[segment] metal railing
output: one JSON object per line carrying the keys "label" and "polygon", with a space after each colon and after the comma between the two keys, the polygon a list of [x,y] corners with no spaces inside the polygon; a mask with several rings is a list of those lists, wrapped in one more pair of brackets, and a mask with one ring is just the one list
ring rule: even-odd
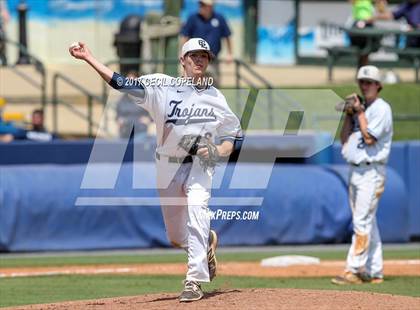
{"label": "metal railing", "polygon": [[6,44],[15,46],[22,54],[27,56],[30,62],[29,65],[33,65],[36,71],[41,77],[41,82],[37,82],[30,76],[18,70],[17,68],[19,64],[4,66],[11,69],[13,72],[27,82],[40,90],[40,101],[42,105],[42,108],[44,111],[47,103],[47,74],[43,62],[33,55],[29,51],[26,47],[19,43],[6,38],[4,41]]}
{"label": "metal railing", "polygon": [[[241,86],[241,81],[245,82],[245,84],[253,89],[259,89],[257,88],[268,89],[273,89],[273,87],[269,81],[263,77],[257,72],[247,63],[238,59],[234,59],[235,67],[235,81],[236,89],[239,89]],[[268,118],[268,125],[269,129],[275,129],[274,118],[274,102],[272,92],[267,92],[268,106],[267,114]],[[258,87],[247,78],[242,72],[244,71],[260,82],[264,87]],[[236,108],[238,112],[239,110],[238,105]],[[237,101],[237,105],[241,103]]]}
{"label": "metal railing", "polygon": [[237,59],[234,60],[235,66],[236,87],[239,89],[241,84],[239,82],[244,81],[247,85],[248,86],[254,88],[259,88],[249,80],[242,74],[241,73],[241,69],[243,69],[263,84],[263,88],[268,89],[272,89],[273,87],[270,82],[253,69],[249,64],[241,60]]}
{"label": "metal railing", "polygon": [[[53,130],[56,134],[58,131],[58,104],[61,104],[65,106],[75,114],[88,122],[88,136],[93,137],[93,127],[99,128],[99,124],[93,121],[93,101],[95,100],[102,105],[104,105],[102,98],[94,94],[79,84],[72,80],[68,77],[60,73],[55,73],[53,77],[52,84],[52,96],[53,118]],[[58,80],[64,81],[63,82],[77,90],[85,96],[87,101],[87,114],[83,113],[77,109],[71,104],[59,99],[58,94]]]}

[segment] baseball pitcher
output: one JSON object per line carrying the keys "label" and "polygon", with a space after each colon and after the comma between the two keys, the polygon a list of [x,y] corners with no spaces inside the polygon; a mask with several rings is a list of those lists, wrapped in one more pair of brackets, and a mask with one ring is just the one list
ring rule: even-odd
{"label": "baseball pitcher", "polygon": [[390,106],[387,102],[378,97],[382,87],[378,68],[371,66],[364,66],[359,69],[357,76],[358,83],[362,96],[353,94],[347,98],[344,109],[346,113],[344,124],[341,131],[342,155],[350,165],[349,188],[349,199],[352,212],[353,230],[352,242],[348,253],[345,273],[331,280],[335,284],[383,283],[383,268],[382,245],[376,219],[376,213],[379,200],[384,190],[385,178],[385,167],[390,152],[393,132],[392,113]]}
{"label": "baseball pitcher", "polygon": [[[182,303],[201,299],[203,295],[200,283],[211,281],[216,275],[217,263],[215,253],[217,242],[217,234],[210,227],[210,216],[208,205],[211,194],[211,186],[214,167],[219,159],[230,155],[233,150],[235,138],[241,135],[240,122],[230,109],[225,98],[219,90],[211,86],[205,75],[207,67],[214,56],[208,43],[200,38],[192,38],[183,45],[180,60],[183,70],[183,79],[170,77],[163,74],[155,74],[143,76],[137,79],[129,79],[114,72],[95,59],[85,43],[71,44],[69,51],[73,57],[86,61],[113,88],[130,95],[134,104],[138,104],[148,111],[156,124],[157,146],[156,152],[157,184],[161,200],[161,207],[168,238],[174,246],[185,249],[188,257],[188,269],[184,283],[184,289],[179,298]],[[219,144],[215,144],[217,138]]]}

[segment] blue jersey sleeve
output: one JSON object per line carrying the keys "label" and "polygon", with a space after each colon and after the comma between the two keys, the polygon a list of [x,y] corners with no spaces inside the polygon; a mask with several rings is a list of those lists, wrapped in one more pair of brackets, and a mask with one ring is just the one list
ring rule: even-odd
{"label": "blue jersey sleeve", "polygon": [[110,82],[109,83],[110,86],[115,89],[121,92],[126,93],[135,97],[144,98],[145,96],[145,90],[139,78],[128,78],[121,75],[115,72],[114,73]]}

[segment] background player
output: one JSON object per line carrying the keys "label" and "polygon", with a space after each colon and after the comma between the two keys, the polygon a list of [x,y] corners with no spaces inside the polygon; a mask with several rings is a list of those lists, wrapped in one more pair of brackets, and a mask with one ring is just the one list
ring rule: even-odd
{"label": "background player", "polygon": [[341,133],[342,151],[343,156],[350,165],[349,196],[352,215],[354,233],[352,239],[352,243],[347,256],[347,263],[344,275],[332,279],[333,284],[359,284],[364,282],[375,283],[383,283],[383,268],[382,245],[376,219],[376,211],[380,197],[384,190],[385,176],[385,167],[390,151],[393,132],[392,119],[392,112],[389,104],[377,96],[382,88],[379,71],[375,66],[364,66],[359,69],[357,76],[359,87],[366,105],[362,104],[356,94],[351,95],[354,99],[353,113],[347,113]]}
{"label": "background player", "polygon": [[[209,137],[214,141],[217,136],[222,143],[216,146],[218,155],[229,156],[233,150],[234,141],[240,132],[239,121],[229,108],[225,98],[219,90],[202,82],[208,65],[213,56],[208,43],[201,38],[192,38],[183,45],[180,60],[184,70],[183,76],[193,79],[193,85],[172,86],[175,79],[163,74],[154,74],[143,77],[135,83],[114,72],[95,59],[85,44],[72,45],[69,50],[72,56],[85,61],[97,71],[104,80],[114,88],[132,95],[133,100],[149,111],[156,124],[157,142],[156,159],[158,188],[161,198],[161,207],[168,238],[174,246],[184,248],[188,255],[188,270],[184,284],[184,289],[180,296],[181,302],[199,300],[204,296],[199,283],[211,281],[216,274],[216,265],[215,250],[217,243],[217,234],[210,230],[210,215],[208,207],[212,178],[212,169],[203,169],[196,157],[190,155],[177,145],[184,135],[193,134]],[[209,157],[208,148],[200,148],[197,152],[198,156]]]}

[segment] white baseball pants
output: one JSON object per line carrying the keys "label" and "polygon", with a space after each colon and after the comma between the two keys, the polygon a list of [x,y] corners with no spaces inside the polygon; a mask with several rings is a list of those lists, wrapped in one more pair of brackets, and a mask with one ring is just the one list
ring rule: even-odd
{"label": "white baseball pants", "polygon": [[384,190],[385,176],[385,165],[372,164],[370,165],[362,165],[358,167],[352,166],[350,171],[349,194],[350,205],[352,210],[353,230],[352,243],[348,253],[346,270],[354,273],[365,272],[372,277],[383,278],[383,268],[382,245],[376,219],[376,213],[378,204],[380,197]]}
{"label": "white baseball pants", "polygon": [[188,258],[188,268],[186,280],[201,282],[209,282],[208,260],[207,259],[208,241],[210,229],[210,213],[208,208],[208,204],[211,194],[212,174],[203,171],[197,160],[192,163],[179,164],[175,163],[169,163],[167,157],[161,156],[160,160],[157,160],[157,179],[161,203],[161,207],[167,235],[168,239],[174,246],[182,248],[187,252]]}

